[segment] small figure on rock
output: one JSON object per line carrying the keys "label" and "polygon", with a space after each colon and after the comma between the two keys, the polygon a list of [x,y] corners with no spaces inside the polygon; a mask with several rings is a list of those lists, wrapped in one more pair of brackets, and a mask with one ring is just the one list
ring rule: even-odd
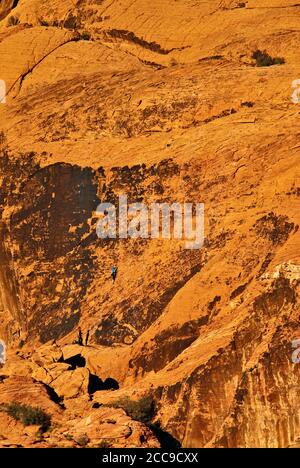
{"label": "small figure on rock", "polygon": [[111,275],[113,280],[113,282],[115,282],[117,275],[118,270],[117,267],[113,266],[111,271]]}
{"label": "small figure on rock", "polygon": [[83,340],[81,327],[79,327],[78,330],[78,338],[77,343],[81,346],[83,346]]}
{"label": "small figure on rock", "polygon": [[88,346],[89,337],[90,333],[90,330],[88,330],[86,335],[85,342],[85,346]]}

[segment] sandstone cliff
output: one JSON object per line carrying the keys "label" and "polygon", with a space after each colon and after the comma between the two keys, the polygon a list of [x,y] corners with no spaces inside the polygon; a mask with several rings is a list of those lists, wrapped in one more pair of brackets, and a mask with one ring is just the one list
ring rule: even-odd
{"label": "sandstone cliff", "polygon": [[[300,77],[298,48],[300,7],[291,0],[208,1],[142,0],[138,2],[97,0],[59,1],[24,0],[0,3],[0,78],[6,82],[6,104],[0,104],[0,215],[0,338],[8,342],[8,359],[4,369],[0,404],[9,401],[31,402],[18,395],[19,379],[40,396],[41,404],[62,427],[51,441],[22,440],[20,427],[4,433],[8,416],[0,413],[0,433],[8,445],[61,444],[61,430],[73,437],[86,431],[76,428],[81,417],[97,418],[87,437],[96,443],[114,433],[121,447],[124,425],[135,425],[136,435],[126,446],[159,444],[152,431],[109,405],[126,397],[135,401],[146,396],[154,400],[155,410],[153,421],[185,447],[288,447],[300,440],[299,395],[299,364],[292,363],[292,340],[300,338],[299,315],[300,256],[299,251],[299,205],[300,183],[299,156],[299,106],[291,101],[292,82]],[[205,202],[205,246],[200,250],[188,250],[180,240],[100,240],[96,234],[96,207],[101,201],[116,202],[120,194],[127,194],[129,202]],[[273,57],[284,57],[285,64],[257,68],[252,55],[258,48]],[[78,326],[91,333],[91,347],[70,346],[76,337]],[[118,278],[114,285],[110,279],[110,266],[118,264]],[[110,411],[117,424],[114,430],[104,425]],[[77,411],[72,428],[66,426],[74,407]],[[103,435],[94,434],[99,424]],[[53,391],[61,403],[53,402]]]}

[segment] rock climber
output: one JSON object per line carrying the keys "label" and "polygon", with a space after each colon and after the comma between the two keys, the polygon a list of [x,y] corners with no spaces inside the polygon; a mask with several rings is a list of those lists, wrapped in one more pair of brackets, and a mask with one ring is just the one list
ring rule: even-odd
{"label": "rock climber", "polygon": [[117,267],[113,266],[111,271],[111,275],[113,280],[113,282],[115,282],[117,275],[118,270]]}
{"label": "rock climber", "polygon": [[83,346],[83,340],[81,327],[79,327],[78,330],[78,338],[77,343],[81,346]]}
{"label": "rock climber", "polygon": [[88,346],[89,337],[90,333],[90,330],[88,330],[86,335],[85,342],[85,346]]}

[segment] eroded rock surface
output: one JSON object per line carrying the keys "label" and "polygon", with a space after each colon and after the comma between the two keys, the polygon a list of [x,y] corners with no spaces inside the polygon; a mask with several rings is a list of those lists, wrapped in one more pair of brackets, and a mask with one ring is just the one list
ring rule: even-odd
{"label": "eroded rock surface", "polygon": [[[153,421],[185,447],[295,447],[300,439],[299,414],[299,368],[292,343],[300,338],[299,315],[299,204],[300,182],[299,157],[299,109],[291,99],[293,81],[299,78],[299,6],[289,0],[255,1],[165,2],[95,1],[63,1],[0,2],[0,78],[6,82],[6,104],[0,104],[0,337],[8,344],[8,359],[1,373],[5,378],[0,385],[7,402],[22,398],[24,383],[60,421],[60,427],[37,442],[32,431],[22,435],[22,427],[0,411],[1,446],[34,446],[78,445],[78,439],[94,446],[111,437],[112,446],[155,446],[159,443],[150,429],[108,405],[127,397],[134,401],[148,395],[155,403]],[[128,195],[128,203],[179,202],[205,203],[205,244],[201,250],[187,250],[182,240],[129,239],[101,240],[96,236],[96,209],[100,202],[117,203],[120,194]],[[252,55],[257,48],[286,61],[283,65],[256,67]],[[91,333],[89,346],[74,345],[78,326]],[[110,267],[118,264],[117,283],[111,283]]]}

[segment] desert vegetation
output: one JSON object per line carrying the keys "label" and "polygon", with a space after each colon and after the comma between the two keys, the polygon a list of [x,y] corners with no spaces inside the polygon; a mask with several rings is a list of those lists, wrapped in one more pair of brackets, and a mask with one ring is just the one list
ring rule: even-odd
{"label": "desert vegetation", "polygon": [[5,412],[14,419],[21,422],[24,426],[35,425],[40,426],[44,432],[50,428],[51,424],[51,417],[40,408],[36,408],[31,406],[15,402],[5,405],[5,404],[0,407],[0,411],[4,411]]}
{"label": "desert vegetation", "polygon": [[122,408],[126,412],[128,416],[137,421],[144,423],[149,423],[153,418],[155,414],[155,406],[153,401],[151,397],[147,396],[136,401],[128,398],[129,397],[118,400],[110,405],[111,406],[117,408]]}
{"label": "desert vegetation", "polygon": [[256,66],[261,67],[266,67],[276,65],[281,65],[285,63],[285,59],[282,57],[271,57],[266,51],[256,50],[257,51],[253,52],[252,58],[256,61]]}

